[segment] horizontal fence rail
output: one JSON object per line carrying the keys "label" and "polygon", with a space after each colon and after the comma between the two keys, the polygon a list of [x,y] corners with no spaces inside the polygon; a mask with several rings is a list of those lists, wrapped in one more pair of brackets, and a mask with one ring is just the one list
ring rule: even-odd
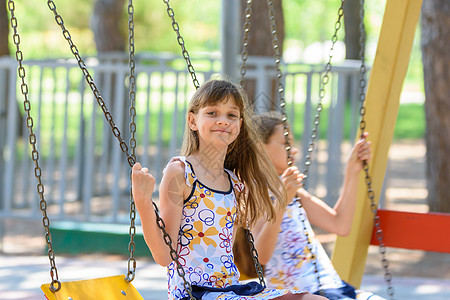
{"label": "horizontal fence rail", "polygon": [[[86,83],[75,60],[36,60],[24,62],[34,125],[49,215],[52,220],[66,220],[113,223],[129,223],[129,166],[89,87]],[[168,55],[153,55],[144,54],[136,56],[136,120],[137,160],[148,167],[159,183],[163,169],[169,158],[179,153],[183,136],[187,103],[195,90],[182,59]],[[4,56],[0,61],[0,218],[16,218],[39,219],[41,215],[34,176],[34,166],[30,159],[28,140],[28,130],[25,125],[21,93],[17,81],[17,65],[14,59]],[[310,191],[324,197],[330,205],[337,199],[342,181],[342,157],[341,146],[344,139],[352,140],[357,131],[359,66],[352,61],[333,67],[331,78],[324,101],[327,111],[320,124],[320,137],[325,141],[318,146],[324,150],[318,155],[314,153],[307,183]],[[319,85],[323,67],[319,66],[292,63],[283,65],[288,118],[301,151],[296,163],[302,170],[303,155],[308,144],[319,93]],[[125,141],[129,142],[128,56],[115,54],[86,59],[86,64]],[[246,78],[256,81],[254,107],[257,112],[265,111],[274,106],[269,89],[276,74],[273,68],[273,60],[249,57]],[[220,73],[220,59],[208,56],[192,58],[200,83]]]}

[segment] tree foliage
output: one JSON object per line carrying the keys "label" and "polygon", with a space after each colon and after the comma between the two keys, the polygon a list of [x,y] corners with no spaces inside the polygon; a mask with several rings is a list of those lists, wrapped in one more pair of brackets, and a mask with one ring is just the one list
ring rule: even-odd
{"label": "tree foliage", "polygon": [[[302,0],[283,0],[283,9],[285,17],[285,37],[287,45],[298,43],[303,47],[318,41],[327,41],[331,39],[337,17],[337,11],[340,5],[340,0],[324,0],[320,1]],[[19,21],[20,32],[23,37],[24,54],[29,58],[69,56],[70,52],[55,21],[52,13],[45,2],[29,0],[24,0],[16,3],[16,14]],[[170,2],[173,8],[183,36],[190,51],[195,52],[218,52],[220,48],[220,34],[221,0],[191,0],[189,1],[174,1]],[[163,1],[135,1],[135,23],[136,47],[137,51],[161,51],[178,53],[179,49],[170,19],[167,15],[166,6]],[[95,1],[89,0],[80,0],[76,1],[55,1],[57,8],[81,53],[85,55],[91,55],[96,53],[94,37],[90,26],[94,8]],[[382,15],[379,8],[372,4],[368,4],[368,19],[366,27],[369,33],[376,24],[378,17]],[[127,11],[124,5],[122,17],[118,21],[123,35],[127,35]],[[343,40],[344,35],[342,31],[339,39]]]}
{"label": "tree foliage", "polygon": [[[16,4],[16,15],[19,22],[19,29],[21,34],[25,58],[59,57],[70,56],[70,51],[52,14],[45,2],[29,0],[24,0]],[[205,1],[201,0],[182,1],[173,1],[172,6],[184,37],[188,44],[190,51],[201,51],[206,52],[219,51],[219,40],[220,0]],[[178,53],[179,49],[170,19],[167,15],[165,4],[161,1],[137,1],[134,3],[135,9],[135,38],[137,51],[162,51]],[[96,55],[94,36],[90,26],[91,22],[90,18],[93,14],[95,1],[87,0],[77,1],[55,1],[57,10],[63,18],[64,22],[80,52],[84,55]],[[117,21],[125,38],[128,33],[128,22],[126,6],[124,4],[122,16]]]}

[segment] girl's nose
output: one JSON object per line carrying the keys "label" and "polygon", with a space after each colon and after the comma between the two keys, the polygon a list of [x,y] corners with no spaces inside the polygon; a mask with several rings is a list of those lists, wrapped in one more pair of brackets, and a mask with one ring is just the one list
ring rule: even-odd
{"label": "girl's nose", "polygon": [[222,116],[217,119],[217,124],[224,125],[228,125],[229,123],[228,119],[224,116]]}

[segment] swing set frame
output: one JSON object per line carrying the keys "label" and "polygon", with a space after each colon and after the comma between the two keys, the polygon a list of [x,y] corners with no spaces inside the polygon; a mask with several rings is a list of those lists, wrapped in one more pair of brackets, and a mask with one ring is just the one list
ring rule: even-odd
{"label": "swing set frame", "polygon": [[[392,140],[400,102],[399,102],[402,85],[407,69],[416,29],[422,5],[422,0],[387,0],[375,58],[372,68],[366,96],[366,109],[368,113],[366,117],[367,130],[370,134],[373,155],[370,164],[370,173],[372,180],[373,189],[372,193],[380,194],[387,165],[389,148]],[[385,247],[391,247],[450,253],[450,241],[439,234],[443,228],[450,228],[450,214],[436,213],[413,213],[378,209],[376,217],[382,225],[383,233],[383,243],[379,242],[380,234],[374,226],[373,212],[368,202],[368,194],[365,188],[366,184],[365,179],[361,176],[359,181],[357,205],[350,235],[337,238],[332,258],[332,262],[342,279],[356,287],[360,287],[365,266],[369,244],[378,245],[380,253],[384,255]],[[392,275],[388,272],[385,277],[390,280]],[[378,199],[375,199],[374,205],[378,206]],[[386,265],[386,261],[382,261],[383,269]]]}

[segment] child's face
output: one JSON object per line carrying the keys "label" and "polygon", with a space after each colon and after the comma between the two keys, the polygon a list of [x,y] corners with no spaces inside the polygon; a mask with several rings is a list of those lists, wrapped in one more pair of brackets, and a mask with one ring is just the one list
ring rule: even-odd
{"label": "child's face", "polygon": [[227,146],[235,140],[239,134],[242,120],[240,111],[233,97],[229,97],[221,101],[215,105],[210,105],[200,108],[197,114],[190,113],[188,117],[189,127],[193,130],[198,132],[200,142],[206,143],[206,146],[211,144],[217,147]]}
{"label": "child's face", "polygon": [[[273,133],[269,138],[268,142],[264,146],[279,176],[283,173],[289,166],[287,162],[287,154],[285,142],[284,129],[282,124],[278,124],[280,125],[275,126]],[[295,157],[298,153],[298,149],[292,146],[291,147],[291,154],[294,163],[295,161]],[[290,142],[293,142],[291,133],[289,134]]]}

